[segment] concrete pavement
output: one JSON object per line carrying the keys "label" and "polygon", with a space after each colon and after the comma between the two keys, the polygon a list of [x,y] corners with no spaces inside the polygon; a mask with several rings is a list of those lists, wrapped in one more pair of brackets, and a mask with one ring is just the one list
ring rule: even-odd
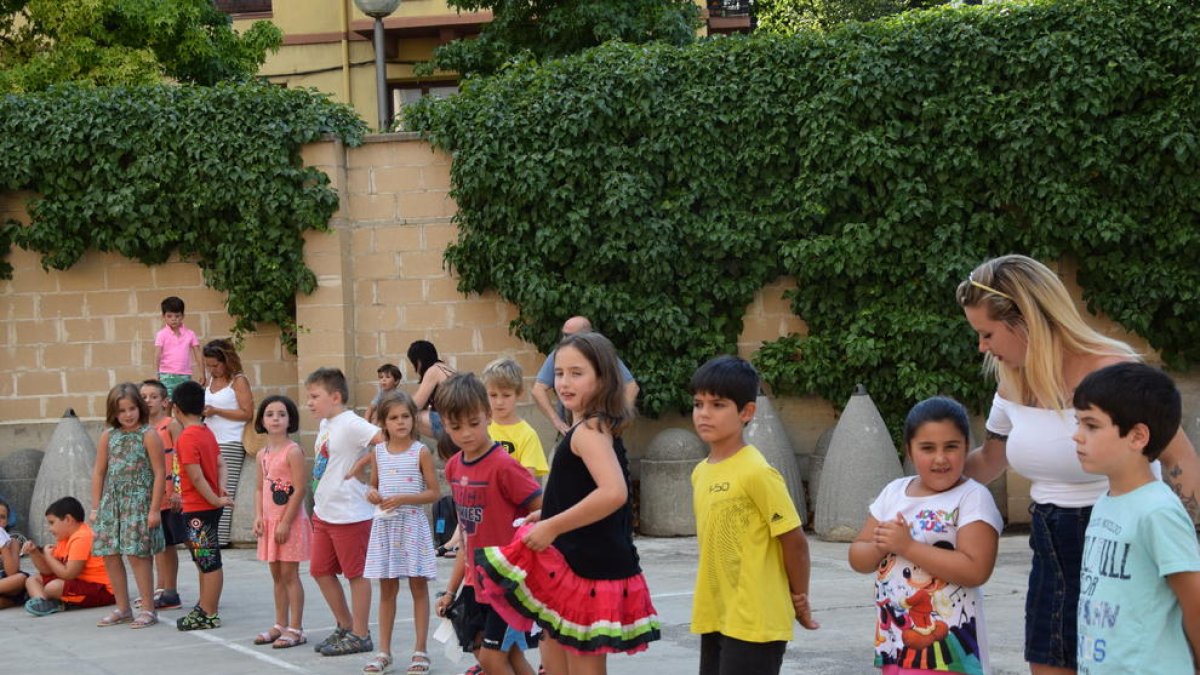
{"label": "concrete pavement", "polygon": [[[311,644],[284,650],[253,646],[252,637],[275,622],[268,567],[257,561],[253,550],[224,550],[226,565],[220,629],[180,633],[173,626],[184,610],[160,612],[163,624],[137,631],[121,626],[99,629],[94,624],[108,609],[75,610],[38,619],[17,608],[0,611],[0,672],[143,675],[228,675],[274,673],[359,674],[366,656],[321,657],[310,648],[333,628],[333,620],[304,564],[301,569],[306,591],[305,622]],[[783,673],[872,674],[873,577],[852,572],[846,561],[847,544],[821,542],[812,537],[812,601],[821,629],[810,632],[798,627],[786,654]],[[609,672],[618,675],[681,675],[697,672],[699,638],[688,631],[696,553],[695,538],[639,538],[636,542],[663,626],[663,639],[639,655],[609,657]],[[1029,560],[1026,534],[1002,536],[996,570],[985,589],[985,612],[993,673],[1004,675],[1028,672],[1022,659],[1023,607]],[[406,588],[401,589],[393,652],[399,661],[391,672],[403,673],[412,647],[411,602]],[[455,666],[445,655],[442,645],[430,640],[434,674],[459,674],[469,663],[466,657]],[[186,606],[196,601],[195,569],[181,551],[180,591]],[[439,590],[449,574],[450,560],[439,560]],[[379,637],[372,622],[372,637]],[[528,656],[536,663],[536,650]]]}

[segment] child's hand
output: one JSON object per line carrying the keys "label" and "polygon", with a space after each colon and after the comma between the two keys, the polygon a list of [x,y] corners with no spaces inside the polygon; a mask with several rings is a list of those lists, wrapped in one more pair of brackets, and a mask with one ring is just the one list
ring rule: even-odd
{"label": "child's hand", "polygon": [[26,540],[22,545],[20,551],[21,555],[28,555],[34,552],[39,550],[35,543],[30,540]]}
{"label": "child's hand", "polygon": [[274,533],[275,544],[282,545],[286,544],[289,534],[289,524],[281,521],[276,527]]}
{"label": "child's hand", "polygon": [[908,548],[913,542],[908,523],[899,512],[894,520],[879,523],[874,533],[875,543],[878,547],[887,552],[899,555],[904,555]]}
{"label": "child's hand", "polygon": [[402,495],[395,495],[382,501],[382,507],[386,510],[393,510],[401,506],[405,505],[405,497]]}
{"label": "child's hand", "polygon": [[264,532],[264,528],[263,521],[261,517],[255,519],[252,528],[253,533],[256,538],[261,538]]}
{"label": "child's hand", "polygon": [[177,493],[172,493],[170,500],[170,509],[177,513],[182,511],[182,500],[181,495]]}
{"label": "child's hand", "polygon": [[557,537],[557,534],[549,524],[549,521],[539,521],[529,530],[524,535],[522,540],[527,547],[534,551],[542,551],[551,545]]}
{"label": "child's hand", "polygon": [[533,524],[539,522],[541,514],[541,509],[531,512],[524,517],[524,524]]}
{"label": "child's hand", "polygon": [[379,492],[375,489],[370,489],[367,494],[366,498],[368,502],[374,505],[381,505],[383,500]]}
{"label": "child's hand", "polygon": [[819,628],[819,623],[813,619],[810,606],[809,606],[807,594],[791,594],[796,620],[807,630],[814,630]]}
{"label": "child's hand", "polygon": [[447,610],[453,599],[453,595],[447,591],[437,599],[435,606],[435,611],[438,617],[444,617]]}
{"label": "child's hand", "polygon": [[233,498],[227,495],[222,495],[219,499],[218,507],[234,507],[234,502]]}
{"label": "child's hand", "polygon": [[147,518],[147,527],[151,530],[161,527],[161,512],[158,510],[151,510]]}

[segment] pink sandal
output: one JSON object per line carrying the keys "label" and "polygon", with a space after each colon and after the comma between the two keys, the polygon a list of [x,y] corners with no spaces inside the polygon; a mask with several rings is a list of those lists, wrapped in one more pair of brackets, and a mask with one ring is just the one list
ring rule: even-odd
{"label": "pink sandal", "polygon": [[119,609],[113,609],[111,612],[99,620],[96,625],[99,627],[107,627],[116,625],[129,623],[133,621],[132,611],[121,612]]}

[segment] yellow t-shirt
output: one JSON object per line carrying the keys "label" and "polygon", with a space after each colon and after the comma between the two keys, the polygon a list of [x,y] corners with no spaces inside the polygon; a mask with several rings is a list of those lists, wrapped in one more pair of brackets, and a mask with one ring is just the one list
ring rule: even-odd
{"label": "yellow t-shirt", "polygon": [[786,641],[791,639],[795,617],[780,543],[777,537],[801,526],[802,522],[780,473],[770,466],[757,448],[747,445],[732,456],[718,463],[700,462],[692,472],[693,504],[696,518],[699,559],[691,621],[691,632],[701,634],[713,632],[748,642]]}
{"label": "yellow t-shirt", "polygon": [[488,433],[493,440],[500,443],[513,458],[524,467],[533,471],[535,476],[545,476],[549,470],[545,454],[537,434],[533,427],[524,420],[518,422],[510,425],[502,425],[493,421],[489,424]]}

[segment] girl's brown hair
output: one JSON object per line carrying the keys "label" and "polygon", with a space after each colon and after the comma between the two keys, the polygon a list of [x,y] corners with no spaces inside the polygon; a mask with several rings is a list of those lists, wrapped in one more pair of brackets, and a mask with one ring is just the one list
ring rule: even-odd
{"label": "girl's brown hair", "polygon": [[397,389],[389,393],[382,398],[376,411],[374,423],[382,430],[384,438],[390,441],[391,439],[385,423],[391,409],[398,406],[407,407],[412,421],[412,429],[410,433],[410,438],[415,441],[418,436],[417,426],[419,413],[416,405],[412,398],[406,393]]}
{"label": "girl's brown hair", "polygon": [[636,411],[625,400],[624,384],[615,348],[605,335],[595,332],[585,332],[565,336],[558,346],[557,352],[561,353],[564,348],[571,348],[580,352],[593,368],[597,377],[597,388],[592,397],[586,404],[588,409],[582,413],[585,420],[596,420],[614,436],[619,436],[632,420]]}
{"label": "girl's brown hair", "polygon": [[139,411],[138,425],[147,425],[149,418],[149,412],[148,407],[142,399],[138,386],[130,382],[125,382],[113,387],[108,394],[106,405],[106,422],[108,426],[119,429],[118,410],[120,400],[128,398],[135,403]]}

